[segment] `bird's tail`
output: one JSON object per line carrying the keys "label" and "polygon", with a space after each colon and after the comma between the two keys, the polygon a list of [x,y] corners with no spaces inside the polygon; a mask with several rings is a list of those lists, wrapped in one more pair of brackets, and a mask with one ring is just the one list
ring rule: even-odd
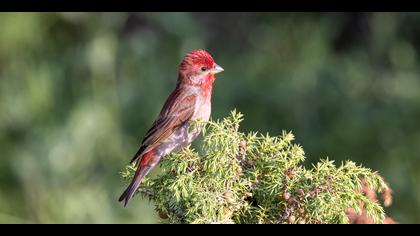
{"label": "bird's tail", "polygon": [[140,185],[142,180],[151,170],[157,163],[160,159],[151,151],[149,152],[144,154],[140,161],[138,161],[137,168],[137,169],[133,178],[131,182],[127,188],[124,192],[119,198],[119,202],[124,201],[124,207],[126,206],[128,202],[133,196],[136,191]]}

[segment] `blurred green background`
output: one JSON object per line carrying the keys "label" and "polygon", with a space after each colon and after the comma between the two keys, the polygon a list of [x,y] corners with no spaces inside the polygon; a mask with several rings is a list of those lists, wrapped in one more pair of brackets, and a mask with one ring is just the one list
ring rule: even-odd
{"label": "blurred green background", "polygon": [[143,136],[157,115],[176,82],[178,64],[185,53],[196,48],[206,48],[225,70],[217,79],[214,86],[212,118],[226,117],[229,111],[236,108],[245,115],[242,131],[254,130],[277,135],[283,130],[293,131],[308,156],[307,166],[326,157],[339,161],[350,159],[380,172],[394,189],[394,203],[387,211],[395,220],[405,223],[420,223],[420,59],[420,14],[411,13],[130,13],[0,13],[0,223],[152,223],[159,222],[152,203],[136,197],[125,209],[116,200],[127,184],[119,175],[137,149]]}

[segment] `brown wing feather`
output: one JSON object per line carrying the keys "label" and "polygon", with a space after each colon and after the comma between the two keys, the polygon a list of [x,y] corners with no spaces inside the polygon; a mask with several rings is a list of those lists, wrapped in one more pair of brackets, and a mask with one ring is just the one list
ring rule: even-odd
{"label": "brown wing feather", "polygon": [[158,119],[154,122],[152,126],[146,134],[143,140],[140,148],[131,161],[131,163],[138,160],[142,155],[142,154],[147,152],[154,148],[167,138],[173,133],[175,129],[191,118],[194,113],[194,109],[196,100],[196,95],[192,94],[187,95],[177,88],[168,98],[160,113]]}

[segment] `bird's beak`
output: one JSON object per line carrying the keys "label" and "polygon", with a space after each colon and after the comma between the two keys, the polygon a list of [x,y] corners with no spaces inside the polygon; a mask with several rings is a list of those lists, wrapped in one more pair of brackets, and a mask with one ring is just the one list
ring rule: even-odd
{"label": "bird's beak", "polygon": [[216,74],[224,71],[224,69],[220,66],[216,64],[215,65],[211,70],[211,71],[212,74]]}

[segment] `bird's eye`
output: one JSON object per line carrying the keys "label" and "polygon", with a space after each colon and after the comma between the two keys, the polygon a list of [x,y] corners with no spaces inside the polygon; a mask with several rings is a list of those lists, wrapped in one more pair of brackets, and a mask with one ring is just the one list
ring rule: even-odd
{"label": "bird's eye", "polygon": [[201,70],[203,72],[207,71],[209,69],[206,67],[202,67]]}

